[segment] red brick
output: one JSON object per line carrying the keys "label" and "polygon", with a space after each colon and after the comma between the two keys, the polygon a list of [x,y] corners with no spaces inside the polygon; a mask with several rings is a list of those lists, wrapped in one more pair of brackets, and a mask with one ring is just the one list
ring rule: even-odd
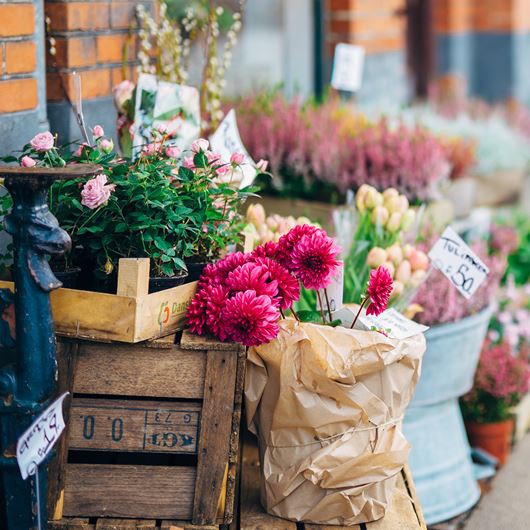
{"label": "red brick", "polygon": [[0,81],[0,113],[16,112],[20,111],[33,109],[37,107],[38,100],[37,91],[37,80],[32,77],[27,79],[20,79]]}
{"label": "red brick", "polygon": [[48,63],[61,68],[73,68],[96,65],[96,42],[95,37],[74,37],[64,38],[56,37],[56,56],[48,58]]}
{"label": "red brick", "polygon": [[34,71],[36,66],[36,44],[32,41],[24,41],[20,42],[5,42],[5,65],[7,74],[24,73],[29,73]]}
{"label": "red brick", "polygon": [[[78,72],[81,78],[82,97],[85,99],[90,99],[98,97],[106,96],[111,94],[111,69],[103,68],[94,70],[86,70]],[[64,99],[60,79],[58,74],[49,74],[47,79],[48,89],[48,100],[59,100]],[[71,98],[74,96],[73,86],[73,76],[70,74],[63,74],[64,84]]]}
{"label": "red brick", "polygon": [[96,2],[85,2],[53,3],[47,2],[45,5],[46,16],[50,17],[50,31],[56,31],[87,30],[96,30],[107,29],[109,26],[109,6],[108,2],[94,1]]}
{"label": "red brick", "polygon": [[0,37],[24,36],[33,34],[35,30],[35,12],[33,4],[0,4]]}
{"label": "red brick", "polygon": [[97,59],[99,63],[112,62],[121,62],[123,59],[124,47],[126,40],[126,35],[118,34],[120,35],[102,35],[97,37]]}

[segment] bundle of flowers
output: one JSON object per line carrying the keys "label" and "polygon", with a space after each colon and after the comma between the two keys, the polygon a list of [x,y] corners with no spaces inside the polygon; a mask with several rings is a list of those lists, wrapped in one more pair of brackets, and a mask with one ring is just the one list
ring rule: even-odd
{"label": "bundle of flowers", "polygon": [[293,228],[298,225],[311,224],[318,226],[307,218],[303,216],[296,218],[292,216],[283,217],[278,214],[267,215],[263,206],[258,203],[248,205],[246,216],[247,226],[244,231],[254,238],[255,245],[262,244],[271,241],[278,242],[281,237],[286,234]]}
{"label": "bundle of flowers", "polygon": [[472,390],[461,399],[462,412],[465,418],[480,423],[491,423],[503,421],[511,417],[510,408],[516,405],[530,388],[530,368],[526,360],[514,356],[509,344],[505,342],[494,344],[487,340],[483,346],[479,363]]}
{"label": "bundle of flowers", "polygon": [[449,176],[450,180],[456,180],[471,175],[476,162],[476,148],[475,141],[473,140],[455,137],[447,139],[442,138],[442,142],[451,168]]}
{"label": "bundle of flowers", "polygon": [[[211,151],[207,139],[195,140],[190,151],[181,153],[165,130],[153,130],[150,143],[144,146],[137,160],[133,163],[120,158],[113,151],[112,141],[105,138],[103,129],[97,125],[93,130],[93,145],[81,144],[74,153],[55,145],[56,139],[49,132],[38,135],[23,149],[20,157],[6,157],[5,161],[17,161],[24,166],[63,166],[69,164],[90,162],[101,166],[102,173],[91,180],[78,179],[58,181],[51,187],[49,203],[51,211],[72,238],[72,252],[63,264],[55,264],[59,269],[82,268],[90,267],[101,280],[115,272],[119,257],[151,257],[152,276],[176,277],[186,270],[185,260],[206,262],[218,259],[228,246],[240,242],[244,224],[242,215],[238,213],[241,205],[255,189],[250,187],[239,189],[244,155],[234,152],[229,161],[223,160],[219,154]],[[10,197],[6,197],[2,203],[4,215],[11,205]]]}
{"label": "bundle of flowers", "polygon": [[[323,290],[327,297],[326,289],[338,272],[340,250],[324,230],[311,225],[298,225],[279,239],[278,243],[269,242],[256,248],[251,254],[235,253],[216,263],[206,267],[199,281],[197,292],[188,309],[188,323],[191,331],[200,335],[211,334],[223,341],[229,340],[239,342],[247,346],[255,346],[269,342],[277,336],[280,330],[279,321],[289,309],[297,319],[301,318],[293,308],[293,303],[299,299],[301,286],[306,289]],[[392,288],[392,280],[385,268],[381,267],[371,275],[361,307],[368,303],[367,313],[377,315],[386,309]],[[330,320],[322,309],[321,314],[322,323],[338,325]],[[325,303],[320,299],[322,308]]]}
{"label": "bundle of flowers", "polygon": [[411,294],[426,277],[429,261],[425,253],[405,241],[405,233],[411,229],[415,220],[415,211],[410,208],[406,197],[393,188],[389,188],[380,193],[374,188],[365,184],[360,187],[356,195],[356,202],[358,214],[357,225],[350,242],[351,247],[344,261],[344,302],[349,303],[358,300],[371,271],[381,266],[385,267],[393,279],[392,299],[395,304],[401,296],[400,302],[406,303]]}

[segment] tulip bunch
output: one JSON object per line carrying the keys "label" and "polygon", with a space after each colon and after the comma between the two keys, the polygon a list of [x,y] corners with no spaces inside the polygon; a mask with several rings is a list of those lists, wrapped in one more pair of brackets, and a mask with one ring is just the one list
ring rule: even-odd
{"label": "tulip bunch", "polygon": [[426,277],[429,261],[425,253],[403,242],[404,234],[412,229],[416,216],[415,211],[410,207],[406,197],[393,188],[378,192],[374,187],[364,184],[358,190],[355,199],[358,214],[357,225],[353,238],[351,249],[344,261],[344,301],[348,303],[357,300],[363,291],[371,271],[383,265],[388,270],[394,281],[392,296],[393,303],[397,302],[398,298],[415,290]]}
{"label": "tulip bunch", "polygon": [[246,220],[248,224],[245,231],[253,237],[256,245],[266,243],[270,241],[278,242],[281,237],[286,234],[293,228],[298,225],[316,225],[307,218],[302,216],[297,218],[291,216],[285,217],[275,214],[267,216],[264,208],[261,204],[258,203],[249,205],[246,214]]}

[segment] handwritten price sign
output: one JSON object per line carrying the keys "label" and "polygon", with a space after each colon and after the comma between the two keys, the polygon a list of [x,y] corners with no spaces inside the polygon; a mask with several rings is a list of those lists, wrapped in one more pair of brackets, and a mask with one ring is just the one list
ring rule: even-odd
{"label": "handwritten price sign", "polygon": [[478,288],[484,281],[489,273],[489,269],[482,261],[469,247],[452,228],[447,227],[440,238],[431,249],[429,256],[432,261],[434,267],[440,270],[451,282],[465,298],[470,299]]}
{"label": "handwritten price sign", "polygon": [[22,435],[18,441],[16,449],[16,456],[23,480],[35,473],[39,464],[43,462],[46,457],[52,449],[65,427],[62,411],[62,404],[64,400],[69,393],[67,392],[61,396],[40,415],[35,421]]}

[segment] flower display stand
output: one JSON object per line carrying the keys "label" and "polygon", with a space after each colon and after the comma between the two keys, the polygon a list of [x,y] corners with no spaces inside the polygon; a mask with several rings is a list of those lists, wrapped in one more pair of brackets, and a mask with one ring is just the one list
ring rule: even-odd
{"label": "flower display stand", "polygon": [[[104,344],[93,342],[61,342],[59,351],[60,392],[70,390],[72,397],[66,409],[67,431],[58,448],[57,455],[50,468],[49,511],[53,519],[51,529],[76,528],[90,529],[155,528],[155,521],[164,521],[162,527],[211,528],[232,522],[239,455],[239,433],[245,365],[245,349],[236,344],[219,342],[183,333],[179,344],[174,344],[175,336],[135,345]],[[134,526],[130,521],[118,522],[122,518],[135,520]]]}
{"label": "flower display stand", "polygon": [[242,476],[240,508],[240,530],[332,530],[395,530],[399,529],[416,530],[426,530],[421,507],[416,494],[410,471],[406,466],[399,478],[393,502],[383,518],[375,522],[346,527],[336,526],[327,526],[305,523],[299,523],[275,517],[266,513],[260,504],[260,474],[258,450],[255,438],[250,438],[244,442],[243,451]]}
{"label": "flower display stand", "polygon": [[[113,294],[62,288],[50,294],[56,335],[82,339],[134,343],[168,335],[183,328],[187,308],[196,291],[196,282],[175,287],[148,295],[149,275],[149,258],[127,258],[119,260],[117,294]],[[14,289],[13,283],[0,281],[0,288]]]}
{"label": "flower display stand", "polygon": [[405,414],[403,430],[412,447],[410,455],[410,465],[427,524],[433,524],[447,520],[471,508],[480,498],[480,490],[474,476],[469,446],[459,405],[458,398],[471,389],[481,349],[491,315],[491,308],[486,308],[479,313],[455,322],[434,327],[426,332],[427,350],[423,359],[422,373],[413,398]]}

